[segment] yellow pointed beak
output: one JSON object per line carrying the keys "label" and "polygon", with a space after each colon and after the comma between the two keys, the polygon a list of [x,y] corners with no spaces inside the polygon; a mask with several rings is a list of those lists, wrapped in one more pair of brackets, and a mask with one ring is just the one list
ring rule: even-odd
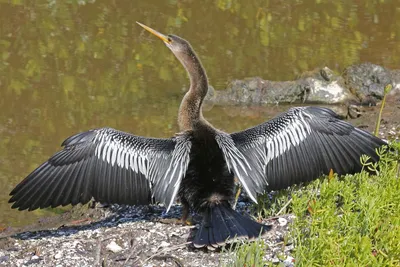
{"label": "yellow pointed beak", "polygon": [[151,33],[158,37],[163,41],[168,44],[172,43],[171,42],[171,41],[167,36],[162,34],[155,30],[145,25],[138,22],[135,22],[145,29]]}

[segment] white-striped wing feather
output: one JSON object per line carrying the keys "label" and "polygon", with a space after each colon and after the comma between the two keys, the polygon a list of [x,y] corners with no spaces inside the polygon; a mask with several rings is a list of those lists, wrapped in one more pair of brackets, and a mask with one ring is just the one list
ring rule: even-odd
{"label": "white-striped wing feather", "polygon": [[367,153],[374,161],[379,160],[374,149],[386,143],[384,141],[339,119],[334,112],[326,108],[310,107],[291,108],[287,113],[286,113],[255,127],[230,135],[230,141],[220,142],[228,165],[239,179],[250,196],[254,200],[257,194],[262,192],[266,189],[281,189],[293,184],[309,181],[317,178],[322,174],[326,174],[332,169],[337,173],[341,174],[357,172],[361,170],[360,156]]}
{"label": "white-striped wing feather", "polygon": [[15,202],[12,208],[27,209],[32,209],[69,204],[86,203],[93,197],[98,201],[107,203],[130,204],[148,204],[152,196],[158,201],[165,203],[169,209],[178,191],[180,183],[186,172],[189,161],[191,143],[188,136],[182,135],[169,139],[147,138],[133,135],[108,128],[101,128],[72,136],[63,142],[64,149],[58,152],[21,182],[11,193],[12,197],[9,202]]}

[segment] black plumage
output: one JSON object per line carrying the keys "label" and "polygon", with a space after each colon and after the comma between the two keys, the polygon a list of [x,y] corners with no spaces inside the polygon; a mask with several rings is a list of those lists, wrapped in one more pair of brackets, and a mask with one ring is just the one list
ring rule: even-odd
{"label": "black plumage", "polygon": [[360,156],[365,153],[374,161],[379,160],[374,149],[386,143],[380,139],[343,121],[332,111],[326,108],[310,107],[291,108],[288,112],[255,127],[236,133],[228,134],[216,129],[203,118],[201,106],[208,89],[208,80],[204,69],[190,44],[182,38],[172,35],[165,36],[141,24],[144,28],[162,39],[188,71],[191,84],[181,103],[178,118],[180,133],[168,139],[147,138],[133,135],[108,128],[101,128],[74,135],[63,142],[63,148],[24,179],[10,194],[13,208],[33,210],[38,208],[53,207],[70,204],[86,203],[92,198],[100,202],[124,204],[149,204],[152,198],[165,204],[168,211],[177,195],[183,206],[183,220],[187,216],[189,208],[203,215],[203,220],[193,242],[194,246],[214,248],[224,245],[226,241],[235,238],[255,238],[270,228],[232,210],[231,206],[234,196],[234,177],[238,178],[252,200],[256,202],[256,195],[267,190],[281,189],[293,184],[310,181],[332,170],[341,174],[361,171]]}

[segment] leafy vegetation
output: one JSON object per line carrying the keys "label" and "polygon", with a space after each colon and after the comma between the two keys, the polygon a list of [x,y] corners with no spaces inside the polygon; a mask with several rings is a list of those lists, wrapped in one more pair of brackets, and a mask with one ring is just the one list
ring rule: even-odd
{"label": "leafy vegetation", "polygon": [[277,216],[281,214],[286,214],[291,212],[291,206],[290,204],[292,200],[290,195],[301,187],[295,185],[287,189],[276,191],[270,192],[270,193],[258,196],[257,202],[261,204],[257,205],[253,205],[253,211],[257,216],[258,219],[266,218],[268,217]]}
{"label": "leafy vegetation", "polygon": [[223,253],[226,253],[230,255],[235,255],[229,259],[225,263],[220,262],[220,266],[225,267],[225,266],[234,267],[247,267],[245,266],[253,267],[264,266],[264,262],[263,258],[267,247],[262,239],[258,239],[254,242],[242,241],[242,243],[228,249],[223,249]]}
{"label": "leafy vegetation", "polygon": [[[400,184],[398,174],[398,154],[383,155],[379,164],[366,164],[365,168],[376,171],[377,175],[370,175],[364,171],[358,174],[341,177],[334,177],[330,179],[318,180],[293,195],[293,203],[292,208],[296,218],[293,225],[292,234],[295,245],[295,258],[298,266],[398,266],[400,262]],[[365,163],[365,157],[361,160]]]}
{"label": "leafy vegetation", "polygon": [[[292,212],[296,217],[291,227],[290,239],[295,245],[294,255],[297,266],[400,266],[400,182],[399,178],[400,144],[395,142],[392,146],[393,152],[385,153],[386,149],[382,148],[378,152],[381,156],[381,161],[377,164],[368,163],[367,158],[362,156],[361,161],[364,165],[364,169],[361,173],[339,177],[338,175],[332,174],[312,182],[301,189],[296,186],[272,196],[263,196],[257,209],[262,216],[273,216],[285,206],[286,212]],[[262,261],[264,245],[259,242],[255,244],[249,244],[238,248],[232,266],[242,266],[246,259],[251,259],[251,264],[245,266],[263,266],[271,263]],[[267,211],[272,209],[272,213]]]}

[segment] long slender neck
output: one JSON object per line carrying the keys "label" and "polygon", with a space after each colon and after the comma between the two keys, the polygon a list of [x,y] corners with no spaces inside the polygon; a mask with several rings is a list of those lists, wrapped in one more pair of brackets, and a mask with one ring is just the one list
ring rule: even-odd
{"label": "long slender neck", "polygon": [[190,88],[184,97],[181,103],[179,111],[178,120],[180,131],[193,130],[201,122],[206,122],[202,114],[202,106],[203,100],[207,93],[208,89],[208,81],[206,73],[201,63],[193,51],[190,51],[190,53],[177,55],[178,58],[184,66],[188,73],[190,80]]}

